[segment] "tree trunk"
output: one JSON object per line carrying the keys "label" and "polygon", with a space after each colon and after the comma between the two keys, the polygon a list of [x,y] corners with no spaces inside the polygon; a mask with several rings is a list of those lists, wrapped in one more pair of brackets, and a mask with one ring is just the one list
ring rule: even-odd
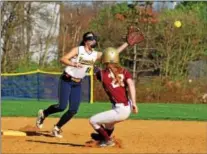
{"label": "tree trunk", "polygon": [[30,59],[30,53],[29,55],[30,50],[31,36],[31,28],[32,30],[31,25],[31,2],[28,2],[26,13],[26,16],[27,20],[26,18],[27,23],[26,28],[26,42],[27,40],[26,45],[26,56],[28,62]]}
{"label": "tree trunk", "polygon": [[137,62],[137,45],[134,45],[133,49],[134,53],[134,57],[133,61],[134,59],[133,70],[133,77],[134,81],[136,81],[136,77],[137,73],[136,74]]}

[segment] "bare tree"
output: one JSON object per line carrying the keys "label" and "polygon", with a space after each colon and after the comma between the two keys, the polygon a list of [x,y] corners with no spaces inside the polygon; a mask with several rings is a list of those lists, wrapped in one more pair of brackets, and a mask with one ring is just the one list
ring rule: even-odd
{"label": "bare tree", "polygon": [[59,21],[59,10],[57,13],[57,9],[60,10],[56,7],[59,7],[59,4],[55,4],[55,6],[54,6],[52,11],[50,10],[51,17],[49,19],[47,16],[49,12],[45,12],[44,16],[47,20],[47,24],[48,32],[46,35],[45,37],[44,35],[45,50],[43,50],[41,55],[39,65],[40,63],[40,67],[44,67],[47,62],[47,58],[49,50],[49,46],[55,41],[57,41],[56,37],[53,36],[55,36],[57,24],[59,24],[58,19]]}
{"label": "bare tree", "polygon": [[89,24],[91,20],[92,20],[96,13],[97,7],[96,9],[92,6],[91,5],[87,5],[85,2],[81,2],[77,3],[68,2],[66,3],[61,3],[60,10],[61,14],[60,19],[60,27],[59,46],[59,52],[58,56],[61,57],[66,52],[68,52],[68,50],[75,46],[78,46],[80,43],[81,38],[83,33],[89,28]]}
{"label": "bare tree", "polygon": [[[33,2],[5,2],[7,1],[1,3],[1,16],[2,14],[1,23],[2,23],[1,30],[1,49],[2,49],[1,53],[2,57],[1,62],[2,72],[9,72],[14,71],[17,67],[22,65],[29,66],[29,63],[31,63],[33,55],[38,55],[39,50],[36,47],[41,46],[42,51],[40,51],[41,55],[41,60],[39,57],[40,62],[40,66],[44,67],[44,66],[47,61],[48,56],[52,54],[52,48],[58,45],[54,42],[57,42],[57,36],[53,33],[57,33],[57,28],[59,23],[58,14],[57,3]],[[52,11],[47,8],[52,6],[55,9]]]}
{"label": "bare tree", "polygon": [[19,18],[19,16],[18,12],[20,9],[20,3],[18,2],[1,2],[1,16],[2,14],[1,23],[1,53],[2,57],[1,62],[1,68],[2,72],[6,72],[10,70],[8,69],[12,69],[12,64],[14,64],[13,58],[15,58],[15,56],[13,56],[15,48],[14,45],[14,43],[16,39],[14,35],[15,35],[17,27],[21,25],[19,24],[22,24],[22,22]]}

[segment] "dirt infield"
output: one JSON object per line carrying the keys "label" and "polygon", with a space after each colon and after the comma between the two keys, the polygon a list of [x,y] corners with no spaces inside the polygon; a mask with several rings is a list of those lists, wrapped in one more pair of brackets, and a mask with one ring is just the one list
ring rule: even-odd
{"label": "dirt infield", "polygon": [[117,124],[114,132],[115,138],[119,145],[115,147],[104,148],[94,147],[86,147],[85,143],[90,140],[90,133],[93,131],[86,119],[74,119],[69,123],[63,127],[63,138],[61,139],[51,137],[50,132],[51,129],[58,119],[54,118],[48,118],[45,122],[44,128],[40,131],[34,127],[35,122],[35,118],[6,118],[1,118],[2,129],[7,129],[20,130],[27,132],[28,136],[24,137],[20,137],[2,136],[2,153],[207,153],[207,122],[179,121],[162,121],[140,120],[128,120],[124,122]]}

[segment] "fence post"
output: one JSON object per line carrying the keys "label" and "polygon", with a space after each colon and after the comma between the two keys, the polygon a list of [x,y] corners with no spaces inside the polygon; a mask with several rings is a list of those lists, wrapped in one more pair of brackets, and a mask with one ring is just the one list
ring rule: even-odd
{"label": "fence post", "polygon": [[39,102],[40,96],[40,79],[39,75],[40,73],[39,69],[37,69],[37,99]]}
{"label": "fence post", "polygon": [[90,72],[90,104],[93,104],[94,102],[93,98],[94,100],[93,96],[94,97],[93,93],[93,89],[94,85],[93,78],[94,70],[93,72],[94,67],[93,66]]}

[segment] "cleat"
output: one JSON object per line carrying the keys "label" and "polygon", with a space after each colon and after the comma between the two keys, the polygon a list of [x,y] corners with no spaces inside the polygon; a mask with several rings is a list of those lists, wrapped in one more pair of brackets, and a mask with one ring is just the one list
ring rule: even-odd
{"label": "cleat", "polygon": [[39,129],[43,128],[43,124],[44,120],[45,119],[44,114],[42,109],[41,108],[38,112],[37,120],[36,121],[36,125]]}
{"label": "cleat", "polygon": [[109,140],[109,141],[102,140],[101,142],[100,140],[99,146],[102,147],[111,147],[115,146],[115,144],[113,140]]}
{"label": "cleat", "polygon": [[55,126],[52,131],[52,135],[55,137],[59,138],[63,138],[63,137],[60,133],[63,131],[60,129],[56,126]]}
{"label": "cleat", "polygon": [[91,138],[96,141],[101,141],[105,139],[99,134],[95,133],[91,133]]}

